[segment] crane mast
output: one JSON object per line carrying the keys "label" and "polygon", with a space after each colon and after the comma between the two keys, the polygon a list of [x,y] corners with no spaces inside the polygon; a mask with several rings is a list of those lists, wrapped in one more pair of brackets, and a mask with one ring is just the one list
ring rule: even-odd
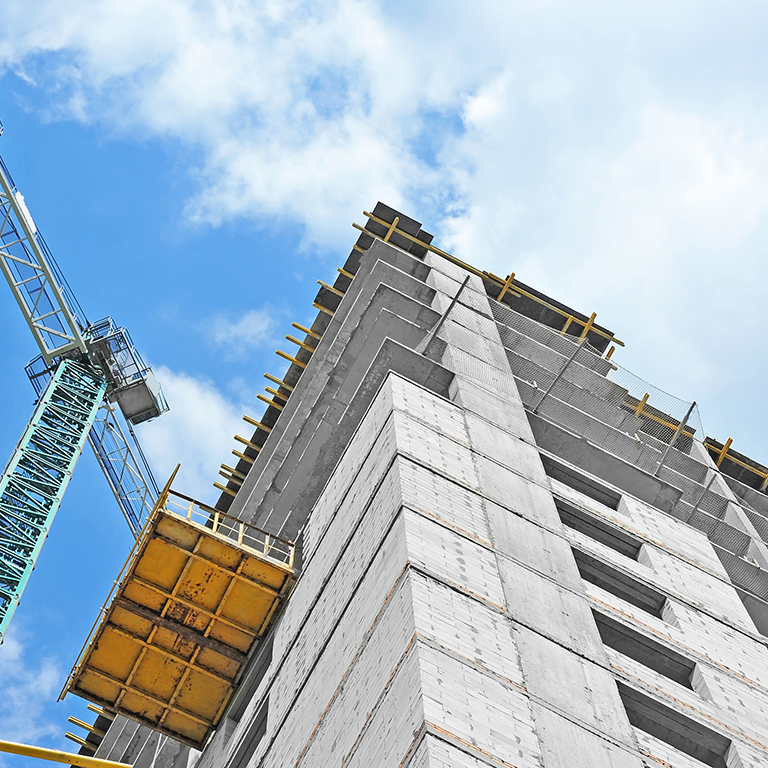
{"label": "crane mast", "polygon": [[87,368],[66,358],[57,368],[35,410],[26,429],[0,479],[0,639],[4,633],[17,606],[53,520],[106,388],[106,381]]}
{"label": "crane mast", "polygon": [[[35,410],[0,479],[0,641],[17,606],[87,438],[133,535],[137,537],[157,499],[157,489],[131,426],[155,417],[168,409],[161,387],[134,347],[127,331],[109,318],[90,324],[76,301],[16,187],[7,168],[0,157],[0,267],[41,353],[25,368],[39,398]],[[126,437],[121,421],[126,423],[134,448]]]}

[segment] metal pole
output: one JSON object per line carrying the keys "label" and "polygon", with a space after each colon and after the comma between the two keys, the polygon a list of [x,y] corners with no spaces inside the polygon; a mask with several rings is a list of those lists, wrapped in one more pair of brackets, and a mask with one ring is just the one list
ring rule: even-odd
{"label": "metal pole", "polygon": [[574,360],[577,354],[582,347],[586,340],[585,336],[578,344],[550,385],[543,394],[536,406],[532,410],[533,414],[537,413],[542,404],[550,394],[554,387],[562,377],[567,369]]}
{"label": "metal pole", "polygon": [[417,347],[416,351],[425,356],[428,347],[439,331],[447,318],[448,315],[455,305],[458,300],[460,295],[472,276],[468,274],[454,296],[446,310],[432,329]]}
{"label": "metal pole", "polygon": [[0,752],[3,752],[67,764],[81,768],[126,768],[130,768],[130,764],[123,763],[92,757],[64,752],[59,750],[38,747],[0,740]]}
{"label": "metal pole", "polygon": [[693,410],[696,406],[696,401],[693,401],[686,414],[679,424],[669,444],[660,459],[653,476],[658,476],[659,472],[675,443],[688,421]]}

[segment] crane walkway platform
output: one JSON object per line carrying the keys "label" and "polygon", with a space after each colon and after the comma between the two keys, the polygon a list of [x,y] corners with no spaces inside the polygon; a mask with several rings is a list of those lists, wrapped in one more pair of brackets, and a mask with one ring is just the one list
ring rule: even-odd
{"label": "crane walkway platform", "polygon": [[113,712],[127,716],[200,750],[221,718],[234,691],[251,650],[264,635],[294,582],[294,545],[170,489],[169,481],[96,622],[61,695],[72,692]]}

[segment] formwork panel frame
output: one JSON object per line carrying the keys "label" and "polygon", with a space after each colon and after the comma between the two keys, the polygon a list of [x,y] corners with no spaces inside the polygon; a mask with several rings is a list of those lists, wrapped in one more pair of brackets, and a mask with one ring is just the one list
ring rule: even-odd
{"label": "formwork panel frame", "polygon": [[216,726],[230,700],[250,652],[269,627],[277,609],[294,582],[294,545],[171,490],[168,482],[68,680],[62,695],[70,691],[199,749]]}

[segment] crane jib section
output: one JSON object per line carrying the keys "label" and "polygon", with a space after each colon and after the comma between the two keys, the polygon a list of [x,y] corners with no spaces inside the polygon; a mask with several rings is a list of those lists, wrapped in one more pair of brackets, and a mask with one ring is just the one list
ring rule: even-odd
{"label": "crane jib section", "polygon": [[41,398],[27,427],[0,479],[0,640],[14,612],[60,503],[74,467],[93,423],[105,392],[106,382],[97,372],[65,358],[60,363]]}
{"label": "crane jib section", "polygon": [[54,274],[55,264],[21,196],[15,188],[5,165],[0,158],[0,268],[13,292],[14,296],[47,364],[51,365],[58,357],[74,350],[86,351],[73,297],[68,296],[63,278]]}

